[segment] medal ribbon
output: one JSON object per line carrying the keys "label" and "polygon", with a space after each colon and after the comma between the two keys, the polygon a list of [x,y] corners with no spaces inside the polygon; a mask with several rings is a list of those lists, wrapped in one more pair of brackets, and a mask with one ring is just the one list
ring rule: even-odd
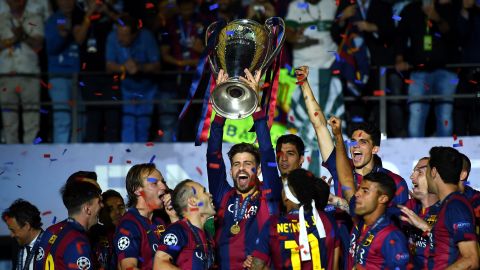
{"label": "medal ribbon", "polygon": [[[384,215],[380,217],[375,223],[368,231],[362,239],[360,239],[361,233],[361,229],[358,231],[360,231],[360,235],[359,235],[355,252],[355,263],[356,265],[359,261],[359,252],[358,252],[360,245],[364,246],[364,241],[369,238],[370,234],[371,235],[375,236],[382,227],[378,227],[379,224],[384,221],[385,217]],[[369,248],[367,249],[365,250],[365,254],[369,254],[368,253]],[[363,227],[363,221],[362,224],[359,224],[359,228]],[[372,245],[370,243],[369,247]]]}
{"label": "medal ribbon", "polygon": [[199,245],[202,249],[202,252],[204,252],[206,257],[207,257],[207,261],[203,260],[204,269],[209,269],[213,265],[214,257],[213,249],[210,244],[207,237],[207,235],[205,232],[206,240],[206,244],[204,244],[196,228],[191,224],[189,220],[186,221],[188,222],[186,222],[190,228],[194,236],[196,245],[198,247]]}
{"label": "medal ribbon", "polygon": [[[251,194],[247,196],[241,205],[240,204],[240,198],[238,195],[235,200],[234,217],[234,223],[236,223],[240,222],[243,218],[246,212],[246,209],[251,199],[252,194]],[[241,206],[241,210],[240,212],[238,211]]]}

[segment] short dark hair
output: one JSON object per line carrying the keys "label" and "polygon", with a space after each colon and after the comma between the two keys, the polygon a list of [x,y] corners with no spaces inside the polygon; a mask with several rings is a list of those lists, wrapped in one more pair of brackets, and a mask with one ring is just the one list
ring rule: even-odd
{"label": "short dark hair", "polygon": [[309,171],[301,168],[291,171],[288,177],[288,184],[297,198],[306,210],[311,210],[311,201],[314,200],[317,208],[322,210],[326,207],[330,193],[330,188],[328,184],[324,181],[316,177]]}
{"label": "short dark hair", "polygon": [[469,158],[465,154],[461,153],[459,153],[462,159],[462,171],[466,171],[467,173],[467,175],[465,179],[463,180],[467,180],[471,170],[471,162]]}
{"label": "short dark hair", "polygon": [[305,150],[305,146],[303,141],[299,136],[292,134],[281,135],[277,140],[276,149],[277,154],[281,149],[282,145],[287,143],[291,144],[295,146],[299,155],[303,157]]}
{"label": "short dark hair", "polygon": [[369,134],[373,142],[374,146],[380,146],[381,140],[381,134],[380,130],[374,123],[370,122],[361,122],[359,123],[354,123],[351,130],[352,130],[350,137],[352,137],[353,133],[358,130],[364,131],[365,133]]}
{"label": "short dark hair", "polygon": [[177,214],[180,218],[183,218],[183,213],[188,205],[187,199],[195,195],[192,188],[188,186],[189,183],[193,183],[195,181],[188,179],[186,179],[177,184],[173,191],[172,196],[171,203],[172,201],[172,206]]}
{"label": "short dark hair", "polygon": [[396,190],[396,186],[395,182],[392,177],[391,177],[387,174],[383,172],[371,172],[364,176],[363,179],[372,182],[377,183],[379,188],[382,193],[388,197],[388,204],[395,196]]}
{"label": "short dark hair", "polygon": [[460,179],[460,175],[462,170],[462,158],[459,152],[455,149],[451,147],[441,147],[437,146],[430,149],[430,157],[429,162],[430,168],[435,168],[441,177],[444,183],[453,184],[457,185]]}
{"label": "short dark hair", "polygon": [[82,181],[89,182],[99,187],[99,185],[97,181],[97,176],[96,172],[90,171],[78,171],[69,176],[66,183],[68,184],[75,181]]}
{"label": "short dark hair", "polygon": [[64,204],[67,209],[69,215],[76,214],[81,210],[81,206],[95,198],[101,198],[101,189],[97,186],[90,182],[80,181],[72,181],[66,183],[61,189],[60,191],[62,198]]}
{"label": "short dark hair", "polygon": [[137,164],[132,167],[128,172],[126,178],[126,187],[128,199],[127,207],[134,207],[137,202],[137,196],[135,192],[138,188],[143,186],[142,178],[142,174],[146,173],[149,174],[153,172],[156,168],[155,163],[145,163],[141,164]]}
{"label": "short dark hair", "polygon": [[373,154],[373,158],[374,164],[376,167],[383,167],[383,163],[382,160],[378,154]]}
{"label": "short dark hair", "polygon": [[116,22],[117,26],[120,27],[129,27],[132,34],[134,34],[138,32],[139,30],[138,25],[138,21],[133,17],[128,14],[124,13],[120,15]]}
{"label": "short dark hair", "polygon": [[37,207],[29,202],[25,200],[21,199],[16,199],[2,214],[2,219],[6,222],[10,218],[14,218],[20,227],[24,227],[28,223],[32,228],[37,229],[41,229],[42,225],[40,213]]}
{"label": "short dark hair", "polygon": [[114,197],[122,199],[123,202],[123,198],[120,193],[112,189],[110,189],[102,193],[102,202],[105,204],[108,199]]}
{"label": "short dark hair", "polygon": [[248,143],[239,143],[234,145],[233,145],[227,154],[229,158],[230,162],[232,162],[234,156],[239,153],[243,153],[246,152],[251,154],[255,157],[256,165],[259,166],[260,164],[260,153],[258,149],[255,145]]}

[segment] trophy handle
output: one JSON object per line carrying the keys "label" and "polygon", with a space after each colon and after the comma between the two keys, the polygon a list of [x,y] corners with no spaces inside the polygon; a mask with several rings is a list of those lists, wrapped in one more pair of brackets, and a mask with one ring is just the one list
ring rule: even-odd
{"label": "trophy handle", "polygon": [[[276,41],[278,41],[277,45],[274,51],[268,56],[267,55],[266,62],[265,60],[260,68],[262,72],[262,74],[265,70],[264,69],[270,65],[275,57],[279,54],[283,46],[283,44],[285,40],[285,24],[282,18],[278,17],[270,17],[272,18],[268,18],[265,22],[265,26],[271,34],[272,32],[273,27],[277,26],[279,27],[279,31],[276,36]],[[281,35],[280,37],[278,36]]]}
{"label": "trophy handle", "polygon": [[[212,34],[216,39],[215,30],[220,22],[221,21],[216,21],[212,23],[207,27],[207,28],[205,36],[205,47],[207,47],[210,40],[211,37],[212,39]],[[210,54],[208,57],[208,61],[210,65],[211,69],[215,76],[216,79],[218,77],[219,69],[215,68],[215,65],[214,65]]]}

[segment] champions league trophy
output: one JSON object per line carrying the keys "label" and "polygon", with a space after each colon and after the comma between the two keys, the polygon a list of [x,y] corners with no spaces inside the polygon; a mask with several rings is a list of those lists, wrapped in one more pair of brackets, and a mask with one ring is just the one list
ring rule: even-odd
{"label": "champions league trophy", "polygon": [[[257,69],[261,72],[262,76],[281,50],[285,37],[285,26],[283,20],[277,17],[273,17],[266,20],[264,26],[255,21],[246,19],[240,19],[232,21],[222,28],[218,34],[215,43],[214,51],[209,58],[210,66],[216,77],[221,68],[227,73],[229,78],[215,87],[211,95],[211,101],[213,109],[220,115],[226,118],[233,119],[243,119],[254,113],[259,103],[259,98],[257,92],[248,85],[240,80],[240,76],[245,77],[244,70],[246,68],[253,74]],[[214,27],[219,22],[214,22],[207,29],[205,41],[207,45]]]}

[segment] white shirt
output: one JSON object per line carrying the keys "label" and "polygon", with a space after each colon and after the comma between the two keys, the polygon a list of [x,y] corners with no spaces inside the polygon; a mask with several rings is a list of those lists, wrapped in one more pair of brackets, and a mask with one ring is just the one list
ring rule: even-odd
{"label": "white shirt", "polygon": [[[33,251],[33,247],[35,243],[35,242],[40,234],[40,232],[27,246],[31,247],[30,248],[30,251]],[[33,266],[35,259],[35,258],[33,255],[32,258],[30,261],[29,267],[28,268],[29,270],[33,270]],[[26,250],[21,254],[23,254],[22,261],[22,267],[25,262],[27,258],[27,254]]]}

